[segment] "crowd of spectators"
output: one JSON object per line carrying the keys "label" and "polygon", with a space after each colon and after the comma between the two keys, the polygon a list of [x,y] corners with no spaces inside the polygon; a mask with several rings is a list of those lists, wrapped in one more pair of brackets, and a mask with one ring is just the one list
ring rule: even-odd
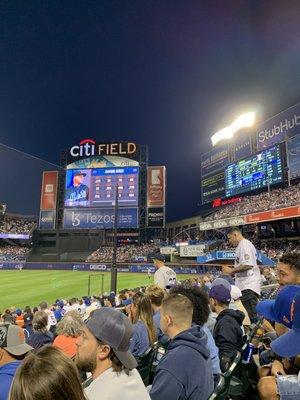
{"label": "crowd of spectators", "polygon": [[30,248],[25,246],[11,245],[7,245],[0,247],[0,260],[3,261],[25,261],[28,253],[30,250]]}
{"label": "crowd of spectators", "polygon": [[19,234],[28,234],[32,232],[32,231],[36,226],[36,221],[31,218],[14,217],[6,215],[5,215],[4,219],[1,221],[0,226],[0,232],[4,233]]}
{"label": "crowd of spectators", "polygon": [[233,204],[227,205],[216,211],[204,219],[208,221],[229,218],[253,213],[263,211],[271,210],[295,205],[300,203],[300,189],[299,185],[295,185],[287,188],[281,189],[276,189],[256,195],[252,196],[247,196],[243,197],[241,201],[237,203]]}
{"label": "crowd of spectators", "polygon": [[[148,254],[154,253],[158,251],[157,245],[153,244],[143,244],[141,245],[125,245],[117,247],[117,262],[124,262],[147,261]],[[113,247],[103,246],[98,249],[88,256],[86,260],[88,262],[110,262],[113,257]]]}

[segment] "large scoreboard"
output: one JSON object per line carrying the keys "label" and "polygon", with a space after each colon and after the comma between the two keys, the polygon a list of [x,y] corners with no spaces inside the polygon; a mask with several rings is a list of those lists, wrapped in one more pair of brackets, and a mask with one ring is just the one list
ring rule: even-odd
{"label": "large scoreboard", "polygon": [[266,187],[283,181],[283,171],[280,145],[277,145],[249,157],[227,166],[225,172],[225,195],[228,197]]}

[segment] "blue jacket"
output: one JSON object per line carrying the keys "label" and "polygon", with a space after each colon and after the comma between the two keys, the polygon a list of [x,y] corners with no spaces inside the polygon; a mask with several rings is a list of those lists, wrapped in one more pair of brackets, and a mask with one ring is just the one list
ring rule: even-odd
{"label": "blue jacket", "polygon": [[137,321],[137,323],[133,325],[133,334],[130,341],[130,345],[129,350],[132,354],[134,357],[140,356],[146,352],[150,346],[147,327],[146,326],[142,321]]}
{"label": "blue jacket", "polygon": [[202,330],[206,333],[207,337],[207,347],[210,353],[210,357],[212,364],[212,370],[214,375],[217,375],[221,373],[220,364],[219,354],[219,350],[215,343],[215,341],[208,327],[204,325],[203,327],[202,325]]}
{"label": "blue jacket", "polygon": [[12,382],[15,374],[18,367],[21,363],[21,361],[16,361],[4,365],[0,367],[0,400],[7,400]]}
{"label": "blue jacket", "polygon": [[189,329],[175,336],[169,345],[167,352],[158,364],[153,384],[150,393],[151,400],[207,400],[214,389],[214,384],[210,356],[207,346],[207,336],[199,326],[195,325]]}

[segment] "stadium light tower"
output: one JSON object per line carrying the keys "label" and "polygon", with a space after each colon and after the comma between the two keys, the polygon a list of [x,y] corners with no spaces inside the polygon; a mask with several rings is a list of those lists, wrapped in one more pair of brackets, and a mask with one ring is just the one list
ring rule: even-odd
{"label": "stadium light tower", "polygon": [[233,121],[232,124],[224,128],[217,132],[211,137],[212,145],[214,146],[218,143],[223,140],[228,140],[232,139],[235,133],[241,129],[244,128],[253,126],[253,125],[255,121],[255,113],[253,112],[248,112],[243,114],[242,114]]}

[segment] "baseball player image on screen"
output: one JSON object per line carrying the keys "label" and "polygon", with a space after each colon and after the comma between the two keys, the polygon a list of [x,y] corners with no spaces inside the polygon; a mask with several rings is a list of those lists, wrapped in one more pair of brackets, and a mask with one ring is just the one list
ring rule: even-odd
{"label": "baseball player image on screen", "polygon": [[87,174],[85,172],[81,171],[76,171],[73,175],[72,181],[70,186],[67,188],[66,192],[65,201],[67,206],[86,206],[88,205],[89,195],[89,190],[88,186],[83,183],[84,179]]}

